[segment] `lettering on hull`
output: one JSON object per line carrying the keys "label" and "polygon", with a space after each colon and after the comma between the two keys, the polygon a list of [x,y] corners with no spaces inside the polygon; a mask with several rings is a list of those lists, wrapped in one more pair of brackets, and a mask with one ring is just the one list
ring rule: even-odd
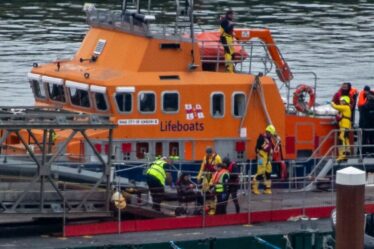
{"label": "lettering on hull", "polygon": [[118,125],[157,125],[159,124],[159,120],[157,119],[119,119],[117,122]]}
{"label": "lettering on hull", "polygon": [[160,126],[160,131],[163,132],[192,132],[199,131],[197,132],[204,131],[204,123],[199,122],[187,123],[182,123],[178,121],[175,122],[171,121],[161,121]]}

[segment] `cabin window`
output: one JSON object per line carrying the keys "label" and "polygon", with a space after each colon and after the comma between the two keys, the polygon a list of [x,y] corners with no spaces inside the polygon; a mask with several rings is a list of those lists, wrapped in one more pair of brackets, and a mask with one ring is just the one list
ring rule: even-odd
{"label": "cabin window", "polygon": [[89,108],[90,106],[89,95],[87,90],[78,89],[76,88],[71,87],[69,88],[70,98],[72,105]]}
{"label": "cabin window", "polygon": [[120,113],[121,112],[128,113],[132,111],[132,94],[127,92],[122,92],[120,93],[116,93],[115,97],[116,99],[117,106]]}
{"label": "cabin window", "polygon": [[233,98],[233,116],[238,117],[242,117],[244,113],[245,109],[246,101],[245,94],[241,93],[234,93]]}
{"label": "cabin window", "polygon": [[30,83],[32,88],[34,92],[34,94],[36,98],[44,99],[46,98],[46,94],[45,90],[44,83],[38,80],[32,79],[31,78]]}
{"label": "cabin window", "polygon": [[169,155],[172,156],[179,156],[179,143],[177,142],[170,142],[169,147]]}
{"label": "cabin window", "polygon": [[140,142],[142,143],[137,143],[136,146],[136,157],[139,159],[143,159],[147,156],[146,155],[149,151],[149,144],[146,142]]}
{"label": "cabin window", "polygon": [[175,113],[179,111],[179,94],[176,92],[164,92],[162,96],[162,110],[167,113]]}
{"label": "cabin window", "polygon": [[214,117],[223,117],[224,115],[224,97],[223,93],[213,93],[211,96],[211,115]]}
{"label": "cabin window", "polygon": [[155,94],[151,92],[140,92],[138,97],[139,105],[139,110],[140,112],[149,113],[155,112]]}
{"label": "cabin window", "polygon": [[100,111],[104,111],[108,110],[107,100],[106,99],[106,95],[102,93],[94,93],[94,98],[96,109]]}
{"label": "cabin window", "polygon": [[162,142],[156,142],[155,145],[155,154],[156,156],[160,156],[160,158],[163,154],[163,146]]}
{"label": "cabin window", "polygon": [[64,102],[66,101],[65,97],[65,93],[64,86],[59,84],[48,83],[48,90],[49,96],[51,100],[60,102]]}

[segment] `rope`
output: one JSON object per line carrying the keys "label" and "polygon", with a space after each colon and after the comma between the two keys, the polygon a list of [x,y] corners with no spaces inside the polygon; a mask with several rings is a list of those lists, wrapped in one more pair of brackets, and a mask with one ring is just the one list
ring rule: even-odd
{"label": "rope", "polygon": [[169,242],[172,249],[183,249],[181,248],[176,245],[174,241],[171,241]]}
{"label": "rope", "polygon": [[261,83],[259,79],[258,81],[258,87],[256,88],[259,96],[260,96],[261,106],[262,104],[263,111],[266,117],[267,124],[273,124],[269,114],[266,106],[265,97],[263,93],[263,88]]}
{"label": "rope", "polygon": [[268,248],[273,249],[281,249],[281,248],[270,243],[256,236],[253,238],[258,241],[260,244],[264,245]]}

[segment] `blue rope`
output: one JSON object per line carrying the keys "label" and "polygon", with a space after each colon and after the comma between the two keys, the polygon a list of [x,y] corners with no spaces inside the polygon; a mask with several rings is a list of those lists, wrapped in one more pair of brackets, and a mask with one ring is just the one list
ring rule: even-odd
{"label": "blue rope", "polygon": [[179,247],[173,242],[175,241],[171,241],[169,242],[172,249],[183,249]]}
{"label": "blue rope", "polygon": [[281,248],[270,243],[256,236],[253,238],[256,239],[259,243],[268,247],[268,248],[275,249],[281,249]]}

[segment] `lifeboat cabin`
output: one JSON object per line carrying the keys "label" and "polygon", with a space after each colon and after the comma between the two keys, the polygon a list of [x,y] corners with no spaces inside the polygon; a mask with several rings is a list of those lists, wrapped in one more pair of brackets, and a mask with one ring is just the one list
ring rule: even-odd
{"label": "lifeboat cabin", "polygon": [[[133,161],[150,160],[158,155],[177,155],[182,162],[189,162],[201,160],[207,146],[212,146],[221,156],[228,156],[237,161],[254,160],[256,139],[269,123],[273,123],[282,141],[282,150],[284,159],[295,159],[301,156],[309,156],[333,128],[331,117],[318,117],[311,112],[301,113],[292,109],[292,105],[282,99],[274,75],[278,75],[279,85],[285,84],[288,90],[292,90],[292,73],[276,45],[269,30],[235,29],[235,54],[232,62],[235,66],[235,73],[225,72],[225,62],[218,32],[195,33],[193,27],[193,14],[177,10],[177,18],[171,27],[156,25],[157,17],[130,10],[114,11],[99,10],[91,7],[86,9],[88,21],[90,28],[77,52],[71,59],[54,61],[48,64],[39,65],[35,63],[28,77],[37,106],[57,107],[67,110],[98,115],[108,115],[117,126],[113,134],[112,158],[116,161]],[[93,154],[93,150],[78,137],[67,148],[67,153],[89,156]],[[94,142],[96,150],[103,155],[108,154],[107,134],[93,131],[88,134]],[[57,131],[56,145],[65,139],[64,131]],[[254,51],[262,51],[262,57]],[[318,152],[323,155],[323,149]]]}

